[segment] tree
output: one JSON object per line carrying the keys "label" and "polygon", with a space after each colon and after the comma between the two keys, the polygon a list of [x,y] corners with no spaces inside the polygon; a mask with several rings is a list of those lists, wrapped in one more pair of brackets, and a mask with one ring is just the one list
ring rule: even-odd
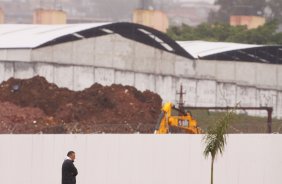
{"label": "tree", "polygon": [[207,132],[203,139],[206,145],[205,149],[203,153],[206,158],[207,158],[210,154],[212,159],[211,162],[211,184],[213,184],[214,164],[215,159],[218,153],[223,154],[224,149],[227,143],[226,139],[226,135],[230,121],[232,117],[233,111],[230,111],[226,113],[225,116],[217,121],[214,126],[210,127]]}
{"label": "tree", "polygon": [[282,44],[281,33],[277,33],[276,31],[278,28],[278,21],[269,21],[264,25],[257,28],[248,30],[246,26],[232,26],[228,24],[220,23],[211,24],[205,23],[200,25],[196,27],[191,27],[187,25],[183,25],[180,27],[173,27],[169,28],[167,33],[172,39],[181,41],[190,40],[201,40],[210,41],[233,42],[241,43],[258,44]]}
{"label": "tree", "polygon": [[[220,0],[216,0],[214,4],[219,6],[219,10],[217,11],[212,11],[209,16],[209,22],[219,22],[228,23],[231,15],[255,15],[264,16],[264,11],[267,6],[266,0]],[[279,1],[281,0],[276,0]]]}
{"label": "tree", "polygon": [[270,10],[270,13],[269,17],[272,21],[273,20],[275,19],[279,21],[279,23],[282,23],[282,10],[281,12],[282,6],[282,1],[280,0],[270,0],[267,4]]}
{"label": "tree", "polygon": [[272,39],[277,35],[276,31],[278,27],[278,23],[275,21],[270,21],[272,22],[267,22],[265,25],[261,26],[256,29],[252,29],[241,32],[237,32],[237,34],[231,35],[230,36],[226,41],[232,42],[236,42],[254,44],[273,44],[278,43],[276,44],[281,44],[281,40],[277,39],[279,40]]}
{"label": "tree", "polygon": [[212,24],[204,23],[194,28],[187,25],[183,25],[180,27],[173,27],[169,28],[167,34],[172,38],[176,40],[197,40],[216,41],[223,41],[227,40],[230,36],[243,31],[247,30],[245,26],[240,26],[234,27],[227,24],[219,23]]}

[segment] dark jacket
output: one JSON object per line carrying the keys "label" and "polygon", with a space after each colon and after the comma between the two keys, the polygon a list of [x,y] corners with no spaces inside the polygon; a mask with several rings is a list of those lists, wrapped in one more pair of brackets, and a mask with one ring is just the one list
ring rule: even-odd
{"label": "dark jacket", "polygon": [[62,184],[76,184],[76,176],[78,173],[78,172],[75,166],[74,165],[72,160],[67,159],[65,160],[64,161],[62,165]]}

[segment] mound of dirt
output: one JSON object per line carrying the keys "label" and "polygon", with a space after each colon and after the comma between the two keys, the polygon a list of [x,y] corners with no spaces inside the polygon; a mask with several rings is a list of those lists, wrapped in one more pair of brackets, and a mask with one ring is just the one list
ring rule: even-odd
{"label": "mound of dirt", "polygon": [[135,88],[130,86],[115,85],[107,86],[103,86],[99,84],[95,84],[85,90],[76,92],[64,88],[60,88],[54,84],[49,83],[45,78],[37,76],[30,79],[21,80],[12,78],[0,84],[0,133],[99,133],[103,132],[108,133],[132,133],[136,132],[145,133],[152,133],[161,108],[161,100],[160,96],[149,91],[141,92]]}

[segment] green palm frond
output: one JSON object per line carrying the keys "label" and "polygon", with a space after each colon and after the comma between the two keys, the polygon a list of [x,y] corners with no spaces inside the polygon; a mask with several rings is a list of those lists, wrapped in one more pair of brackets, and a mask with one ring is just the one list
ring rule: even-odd
{"label": "green palm frond", "polygon": [[214,126],[209,127],[207,133],[203,138],[203,140],[206,146],[204,151],[203,153],[206,158],[210,155],[211,155],[212,159],[211,166],[211,184],[213,184],[213,166],[215,158],[218,153],[223,154],[224,149],[227,142],[226,139],[226,134],[229,124],[230,121],[234,112],[234,110],[231,111],[226,113],[225,116],[217,121]]}
{"label": "green palm frond", "polygon": [[208,157],[210,153],[212,157],[217,155],[217,153],[218,153],[222,154],[224,150],[226,143],[226,134],[229,124],[230,121],[232,117],[233,111],[230,111],[226,113],[225,116],[218,120],[214,125],[214,126],[209,127],[207,133],[204,137],[203,139],[206,146],[204,152],[204,156],[207,157]]}

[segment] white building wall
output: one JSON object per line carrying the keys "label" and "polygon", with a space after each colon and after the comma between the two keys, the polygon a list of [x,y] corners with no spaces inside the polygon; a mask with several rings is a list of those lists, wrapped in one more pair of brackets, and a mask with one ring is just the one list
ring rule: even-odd
{"label": "white building wall", "polygon": [[[101,83],[103,85],[110,85],[114,83],[134,86],[138,89],[143,91],[147,89],[160,94],[164,102],[169,101],[175,102],[180,98],[176,94],[180,87],[180,83],[183,83],[183,89],[187,92],[184,96],[187,105],[206,106],[233,106],[240,101],[242,106],[256,106],[265,105],[274,107],[274,117],[282,117],[282,102],[281,98],[282,84],[282,66],[277,65],[254,63],[223,61],[213,61],[199,60],[195,61],[160,50],[125,38],[116,34],[86,39],[34,49],[0,50],[0,82],[11,77],[22,78],[27,78],[37,75],[43,76],[50,82],[54,82],[60,87],[66,87],[70,89],[79,90],[89,87],[95,82]],[[248,114],[259,115],[265,115],[264,111],[249,111]]]}
{"label": "white building wall", "polygon": [[272,88],[273,86],[277,86],[277,71],[275,67],[272,66],[274,65],[268,65],[257,63],[256,62],[257,67],[256,74],[256,85],[257,83],[258,87],[267,88]]}
{"label": "white building wall", "polygon": [[70,65],[58,65],[54,67],[54,83],[58,85],[60,87],[65,87],[71,89],[69,90],[73,90],[74,88],[74,66]]}
{"label": "white building wall", "polygon": [[54,65],[50,64],[40,63],[36,63],[34,67],[34,75],[38,75],[44,77],[48,82],[53,83],[54,83]]}
{"label": "white building wall", "polygon": [[217,84],[216,101],[216,105],[219,106],[223,106],[221,107],[228,106],[235,106],[237,102],[236,95],[236,85],[228,83],[219,83]]}
{"label": "white building wall", "polygon": [[15,62],[14,65],[14,77],[17,78],[21,79],[30,78],[34,76],[34,70],[33,66],[35,66],[31,63],[25,63],[19,62]]}
{"label": "white building wall", "polygon": [[115,79],[114,80],[115,74],[113,73],[115,73],[114,69],[97,68],[95,68],[94,73],[94,78],[96,83],[99,83],[106,86],[112,85],[114,83]]}
{"label": "white building wall", "polygon": [[216,63],[216,70],[215,68],[216,76],[216,80],[224,82],[234,82],[236,81],[235,74],[235,64],[237,63],[233,62],[219,61],[217,62]]}
{"label": "white building wall", "polygon": [[55,63],[66,64],[74,64],[73,61],[74,52],[73,51],[74,43],[72,42],[67,42],[59,45],[49,46],[52,47],[53,47],[52,52],[53,57],[52,60],[55,61],[57,62]]}
{"label": "white building wall", "polygon": [[277,88],[281,90],[282,88],[282,66],[280,65],[275,67],[277,67],[276,74],[277,78],[276,82],[277,80]]}
{"label": "white building wall", "polygon": [[115,83],[118,84],[127,85],[134,86],[135,77],[134,72],[120,71],[116,71],[115,74]]}
{"label": "white building wall", "polygon": [[[177,81],[176,89],[177,93],[180,93],[180,87],[182,84],[183,92],[184,92],[183,99],[185,104],[189,106],[194,106],[196,105],[197,97],[197,92],[196,94],[197,86],[197,81],[195,80],[180,78]],[[178,99],[175,100],[179,100],[179,96],[177,94]]]}
{"label": "white building wall", "polygon": [[251,106],[256,106],[256,102],[258,98],[258,96],[256,88],[251,87],[237,86],[237,96],[236,98],[237,102],[240,102],[241,106],[248,106],[253,107]]}
{"label": "white building wall", "polygon": [[93,67],[81,66],[74,66],[73,81],[74,79],[74,89],[77,90],[82,90],[89,87],[94,84],[94,69]]}
{"label": "white building wall", "polygon": [[94,61],[94,65],[100,67],[112,67],[113,59],[114,44],[112,35],[107,35],[109,36],[102,36],[96,39],[95,40],[95,44]]}
{"label": "white building wall", "polygon": [[5,54],[4,52],[4,57],[5,55],[7,60],[16,61],[20,61],[27,62],[31,61],[31,54],[32,50],[30,49],[7,49]]}
{"label": "white building wall", "polygon": [[256,77],[256,63],[237,62],[236,62],[235,65],[235,81],[240,84],[247,85],[255,85],[257,84]]}
{"label": "white building wall", "polygon": [[211,80],[198,80],[197,84],[196,95],[197,93],[196,102],[196,106],[216,106],[216,82]]}
{"label": "white building wall", "polygon": [[0,61],[0,81],[4,81],[5,77],[4,79],[5,75],[5,63],[1,63]]}
{"label": "white building wall", "polygon": [[[54,53],[53,51],[54,47],[50,46],[48,46],[46,47],[38,48],[34,50],[32,50],[31,55],[32,62],[33,61],[49,62],[54,63],[54,58],[53,60],[54,56],[53,57]],[[65,52],[67,52],[66,50]],[[64,53],[63,51],[62,53]]]}
{"label": "white building wall", "polygon": [[7,49],[1,49],[0,52],[0,60],[2,61],[6,61],[7,59]]}
{"label": "white building wall", "polygon": [[155,54],[155,58],[152,59],[152,60],[155,64],[155,72],[156,74],[169,75],[174,75],[175,68],[175,64],[176,56],[172,54],[168,53],[164,51],[160,51],[156,50]]}
{"label": "white building wall", "polygon": [[95,43],[95,39],[91,38],[92,39],[84,39],[78,42],[73,42],[73,46],[72,47],[73,51],[72,52],[73,54],[72,59],[72,63],[78,65],[94,65],[94,61],[95,55],[95,48],[96,44]]}
{"label": "white building wall", "polygon": [[175,64],[174,69],[175,70],[174,73],[176,76],[183,77],[183,76],[188,77],[195,77],[196,70],[195,69],[196,65],[196,61],[192,61],[192,60],[188,62],[187,63],[187,59],[182,57],[176,56]]}
{"label": "white building wall", "polygon": [[[241,86],[237,86],[236,91],[237,89],[236,96],[237,94],[236,98],[237,104],[238,102],[240,106],[245,107],[257,107],[257,101],[259,100],[258,96],[258,92],[256,88],[250,87]],[[253,110],[246,113],[256,116],[260,113],[264,111],[257,111]]]}
{"label": "white building wall", "polygon": [[282,102],[282,92],[280,91],[279,90],[277,97],[277,117],[281,119],[282,117],[282,104],[281,106]]}
{"label": "white building wall", "polygon": [[15,67],[14,63],[4,62],[5,69],[4,74],[4,80],[7,80],[12,77],[15,77],[15,71],[14,73]]}
{"label": "white building wall", "polygon": [[156,77],[153,75],[152,75],[136,73],[135,76],[135,80],[134,85],[138,90],[145,91],[145,90],[156,91],[155,86],[156,88],[156,81],[155,83]]}
{"label": "white building wall", "polygon": [[196,75],[198,78],[211,79],[215,79],[216,77],[216,65],[215,63],[206,61],[198,60],[196,64]]}
{"label": "white building wall", "polygon": [[174,78],[170,76],[156,76],[155,80],[156,80],[155,88],[157,93],[162,97],[164,103],[165,102],[170,101],[174,103],[176,102],[176,83],[175,78]]}
{"label": "white building wall", "polygon": [[134,68],[134,63],[135,59],[133,59],[135,55],[135,42],[131,40],[124,41],[124,38],[119,36],[114,36],[116,37],[113,37],[114,46],[113,51],[112,66],[117,69],[124,70],[132,70],[133,66]]}
{"label": "white building wall", "polygon": [[[0,144],[1,148],[0,155],[0,169],[1,175],[0,182],[7,184],[16,184],[20,183],[29,184],[61,184],[61,165],[66,155],[69,150],[75,150],[77,158],[75,164],[78,169],[77,183],[84,184],[92,183],[115,184],[160,184],[169,184],[173,183],[182,184],[192,183],[205,184],[210,182],[210,157],[205,159],[203,155],[204,146],[202,140],[202,135],[165,135],[161,136],[157,135],[108,135],[0,135]],[[281,174],[282,166],[282,149],[280,145],[282,140],[282,136],[273,134],[254,134],[250,135],[246,134],[242,135],[228,135],[226,148],[222,156],[218,156],[215,162],[214,169],[214,183],[221,184],[247,184],[251,183],[262,184],[282,184]]]}
{"label": "white building wall", "polygon": [[[277,117],[277,99],[278,95],[276,91],[272,90],[258,90],[258,95],[257,106],[274,107],[273,112],[273,116]],[[262,111],[261,113],[260,111],[260,115],[265,116],[267,116],[267,112],[266,111]]]}

